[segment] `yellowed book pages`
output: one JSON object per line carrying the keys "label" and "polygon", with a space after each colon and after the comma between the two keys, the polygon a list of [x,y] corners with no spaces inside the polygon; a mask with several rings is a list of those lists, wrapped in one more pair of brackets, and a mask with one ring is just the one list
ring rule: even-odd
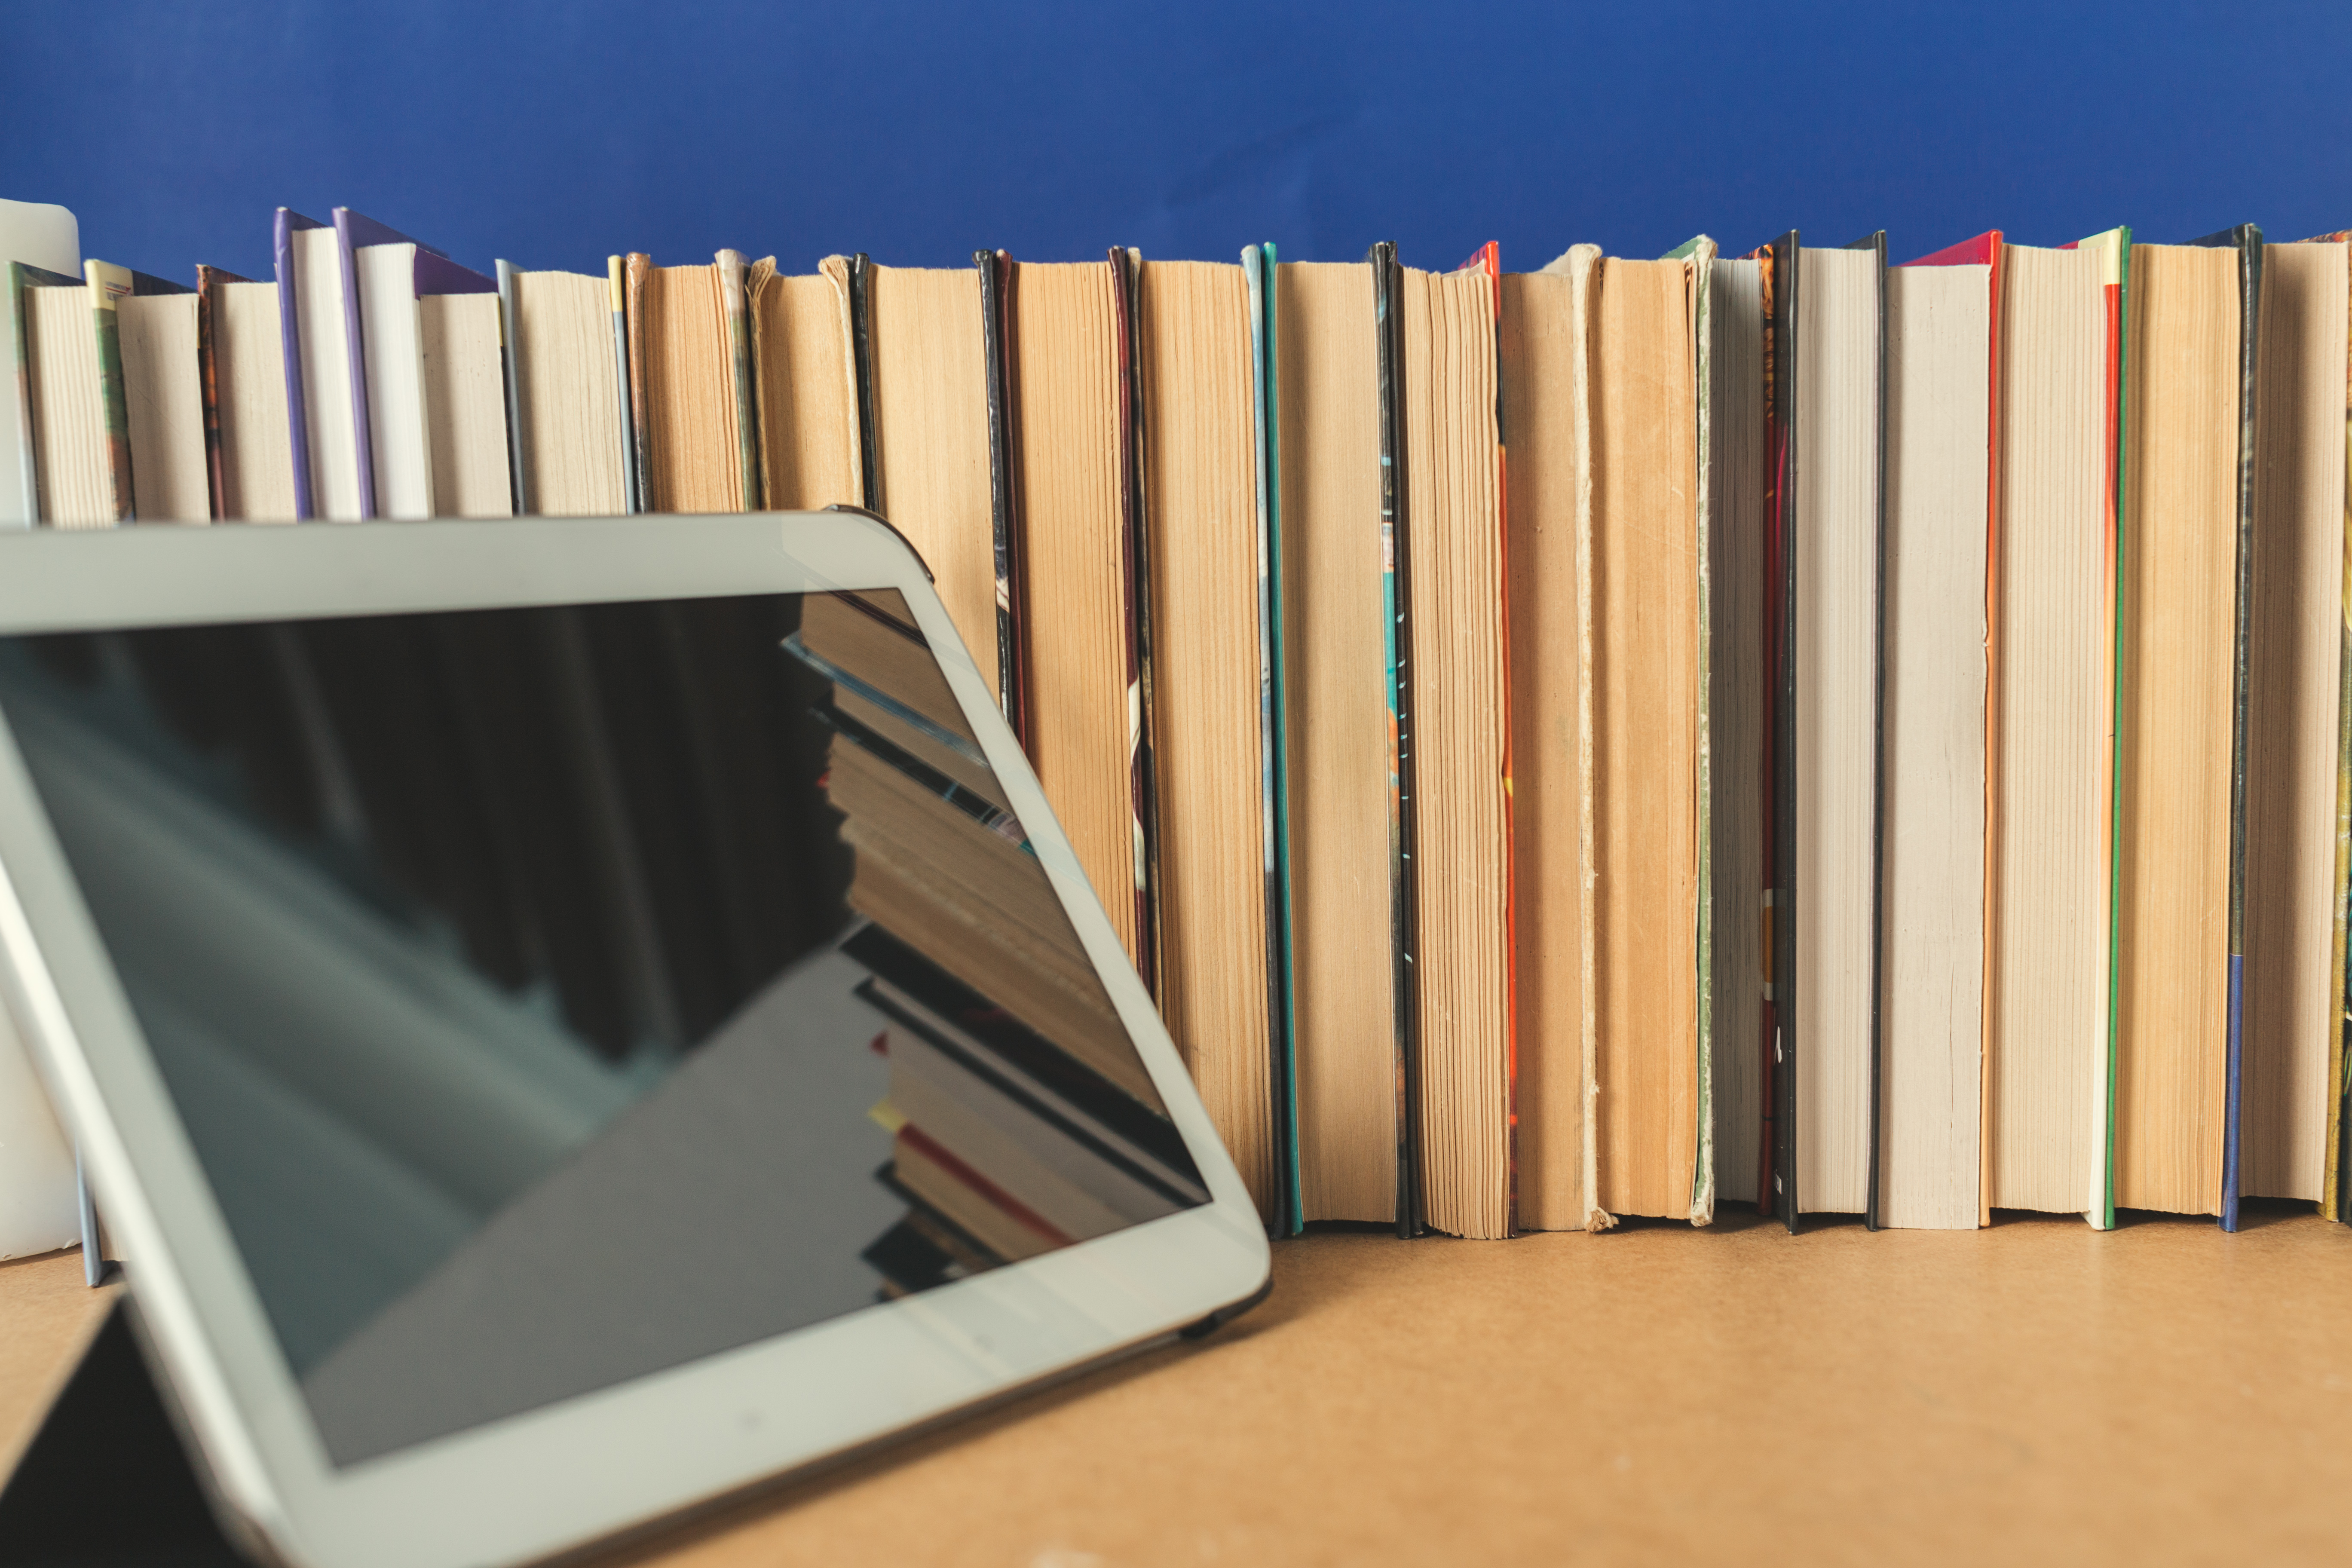
{"label": "yellowed book pages", "polygon": [[753,265],[751,283],[763,503],[771,510],[816,510],[834,504],[861,505],[856,384],[851,370],[845,279],[825,272],[806,276],[780,276],[771,258]]}
{"label": "yellowed book pages", "polygon": [[1203,262],[1145,262],[1140,268],[1140,393],[1144,422],[1145,504],[1151,531],[1156,777],[1160,812],[1160,1009],[1217,1128],[1263,1213],[1272,1217],[1279,1146],[1274,1121],[1259,716],[1260,681],[1256,659],[1241,655],[1257,642],[1258,569],[1252,310],[1242,267]]}
{"label": "yellowed book pages", "polygon": [[1282,533],[1287,593],[1284,641],[1290,774],[1301,808],[1291,815],[1292,962],[1301,1203],[1304,1218],[1387,1222],[1395,1218],[1397,1084],[1392,993],[1389,838],[1389,732],[1381,600],[1378,331],[1371,275],[1364,264],[1284,263],[1276,268]]}
{"label": "yellowed book pages", "polygon": [[2323,1197],[2330,1100],[2329,1047],[2342,1008],[2332,971],[2336,773],[2344,603],[2347,247],[2341,242],[2265,246],[2261,310],[2248,753],[2240,1187],[2244,1194],[2315,1201]]}
{"label": "yellowed book pages", "polygon": [[1131,960],[1139,952],[1138,889],[1140,871],[1131,780],[1118,326],[1111,265],[1100,262],[1020,266],[1012,342],[1023,556],[1028,752],[1050,802]]}
{"label": "yellowed book pages", "polygon": [[1697,983],[1699,645],[1696,402],[1689,280],[1683,262],[1606,259],[1599,263],[1592,382],[1593,788],[1598,1114],[1594,1123],[1598,1206],[1611,1214],[1686,1217],[1691,1210],[1697,1154]]}
{"label": "yellowed book pages", "polygon": [[633,410],[646,488],[645,511],[661,513],[719,513],[743,510],[743,480],[735,399],[735,380],[719,268],[713,264],[655,267],[640,255],[628,260],[628,306]]}
{"label": "yellowed book pages", "polygon": [[1406,527],[1410,528],[1413,698],[1421,1163],[1423,1217],[1432,1228],[1470,1238],[1500,1238],[1511,1234],[1511,1029],[1509,717],[1501,476],[1498,450],[1495,282],[1483,269],[1436,274],[1403,269],[1402,297],[1405,382]]}
{"label": "yellowed book pages", "polygon": [[1504,276],[1499,365],[1504,424],[1511,441],[1507,467],[1514,779],[1513,849],[1517,899],[1519,1224],[1528,1230],[1582,1229],[1588,1221],[1584,1169],[1583,951],[1580,810],[1581,771],[1578,728],[1577,492],[1585,480],[1589,441],[1576,405],[1584,336],[1578,319],[1590,306],[1589,293],[1565,272]]}
{"label": "yellowed book pages", "polygon": [[2230,828],[2240,349],[2238,252],[2232,248],[2135,245],[2131,261],[2125,534],[2119,954],[2115,1200],[2118,1207],[2198,1214],[2220,1213],[2226,1105]]}
{"label": "yellowed book pages", "polygon": [[874,268],[866,274],[879,490],[865,503],[889,519],[927,562],[945,607],[992,694],[1000,697],[985,349],[979,272],[975,270]]}

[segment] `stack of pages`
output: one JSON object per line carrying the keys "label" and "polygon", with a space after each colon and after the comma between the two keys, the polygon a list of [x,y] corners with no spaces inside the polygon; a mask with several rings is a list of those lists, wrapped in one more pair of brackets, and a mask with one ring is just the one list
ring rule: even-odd
{"label": "stack of pages", "polygon": [[[1274,1231],[1339,1220],[1488,1238],[1653,1215],[1706,1225],[1723,1201],[1904,1227],[1977,1227],[2002,1209],[2081,1215],[2105,1228],[2120,1208],[2237,1217],[2242,1196],[2304,1200],[2341,1215],[2352,647],[2347,637],[2347,237],[2272,245],[2251,225],[2182,245],[2139,244],[2123,228],[2050,249],[1988,235],[1895,267],[1881,236],[1825,248],[1790,234],[1737,258],[1703,237],[1654,261],[1575,247],[1535,273],[1506,273],[1492,245],[1452,272],[1407,268],[1386,244],[1355,263],[1153,261],[1119,248],[1093,262],[902,268],[835,257],[803,278],[730,250],[692,266],[616,255],[601,273],[470,268],[352,211],[276,215],[274,279],[196,268],[193,288],[92,259],[75,275],[13,259],[34,209],[0,205],[7,325],[24,374],[0,451],[0,521],[47,526],[863,508],[887,517],[924,556]],[[919,733],[841,734],[831,784],[858,855],[854,902],[917,905],[928,879],[988,887],[991,825],[908,794],[873,756],[911,754],[954,778],[961,732],[951,704]],[[888,1240],[910,1283],[959,1267],[954,1236],[1016,1254],[1023,1224],[973,1206],[920,1049],[891,1043],[897,1180],[939,1224]],[[1079,1038],[1099,1020],[1075,978],[1009,962],[1031,913],[1002,908],[948,942]],[[1104,1202],[1166,1202],[1148,1183],[1128,1196],[1039,1188],[1021,1212],[1075,1234]],[[877,613],[804,627],[801,657],[914,634]],[[911,1017],[967,979],[874,962]]]}

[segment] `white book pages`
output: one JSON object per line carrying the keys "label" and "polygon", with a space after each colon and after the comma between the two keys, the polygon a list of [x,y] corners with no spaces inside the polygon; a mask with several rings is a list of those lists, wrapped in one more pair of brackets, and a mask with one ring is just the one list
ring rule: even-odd
{"label": "white book pages", "polygon": [[353,253],[362,325],[364,370],[367,385],[375,516],[389,519],[424,519],[435,515],[432,484],[432,456],[424,395],[419,305],[415,287],[415,245],[405,243],[358,247]]}
{"label": "white book pages", "polygon": [[117,305],[133,479],[135,516],[142,521],[207,522],[211,518],[211,501],[203,424],[203,404],[198,350],[198,295],[187,293],[124,297]]}
{"label": "white book pages", "polygon": [[1900,268],[1888,273],[1887,513],[1883,588],[1886,608],[1881,1034],[1880,1223],[1896,1228],[1975,1228],[1979,1218],[1985,877],[1986,620],[1990,422],[1991,269],[1988,264]]}
{"label": "white book pages", "polygon": [[1871,251],[1805,247],[1801,252],[1795,521],[1796,832],[1790,883],[1796,927],[1795,1037],[1798,1202],[1803,1212],[1862,1213],[1866,1205],[1870,1128],[1873,821],[1874,762],[1880,342],[1877,255]]}
{"label": "white book pages", "polygon": [[[77,220],[68,210],[58,205],[0,199],[0,263],[16,261],[78,278],[81,271]],[[30,410],[23,383],[16,376],[0,374],[0,528],[33,526],[38,515],[35,473],[25,459],[31,449]],[[0,364],[23,364],[23,345],[17,341],[17,323],[12,311],[0,311]]]}
{"label": "white book pages", "polygon": [[348,340],[337,233],[331,226],[296,230],[290,235],[303,394],[305,435],[310,459],[312,509],[317,519],[358,521],[363,514],[360,488],[352,373]]}

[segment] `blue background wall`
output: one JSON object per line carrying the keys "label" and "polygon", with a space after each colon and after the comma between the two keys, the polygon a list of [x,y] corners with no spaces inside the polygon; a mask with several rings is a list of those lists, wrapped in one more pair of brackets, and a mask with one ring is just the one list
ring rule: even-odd
{"label": "blue background wall", "polygon": [[198,259],[266,277],[270,209],[353,205],[487,269],[492,258],[593,271],[625,248],[681,262],[730,245],[803,271],[826,252],[865,249],[887,263],[961,265],[982,245],[1033,259],[1081,258],[1119,242],[1156,256],[1222,258],[1268,237],[1289,258],[1354,258],[1374,239],[1395,238],[1410,264],[1446,268],[1494,237],[1510,268],[1533,268],[1580,239],[1630,256],[1658,253],[1701,229],[1742,250],[1793,225],[1828,244],[1884,226],[1899,260],[1997,225],[2023,243],[2055,243],[2126,221],[2145,239],[2181,239],[2251,217],[2281,239],[2352,225],[2352,6],[2148,4],[2101,13],[2059,0],[1969,6],[1623,4],[1470,7],[1433,3],[961,5],[855,0],[791,5],[660,5],[605,0],[499,7],[468,0],[324,6],[217,3],[12,7],[0,53],[0,195],[66,203],[80,216],[86,253],[185,279]]}

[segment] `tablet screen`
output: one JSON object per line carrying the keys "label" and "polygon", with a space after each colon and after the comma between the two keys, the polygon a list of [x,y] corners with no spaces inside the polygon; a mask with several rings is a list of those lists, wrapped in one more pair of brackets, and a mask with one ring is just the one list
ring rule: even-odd
{"label": "tablet screen", "polygon": [[0,703],[215,1198],[334,1462],[344,1466],[1206,1203],[1209,1194],[902,598],[884,590],[0,637]]}

